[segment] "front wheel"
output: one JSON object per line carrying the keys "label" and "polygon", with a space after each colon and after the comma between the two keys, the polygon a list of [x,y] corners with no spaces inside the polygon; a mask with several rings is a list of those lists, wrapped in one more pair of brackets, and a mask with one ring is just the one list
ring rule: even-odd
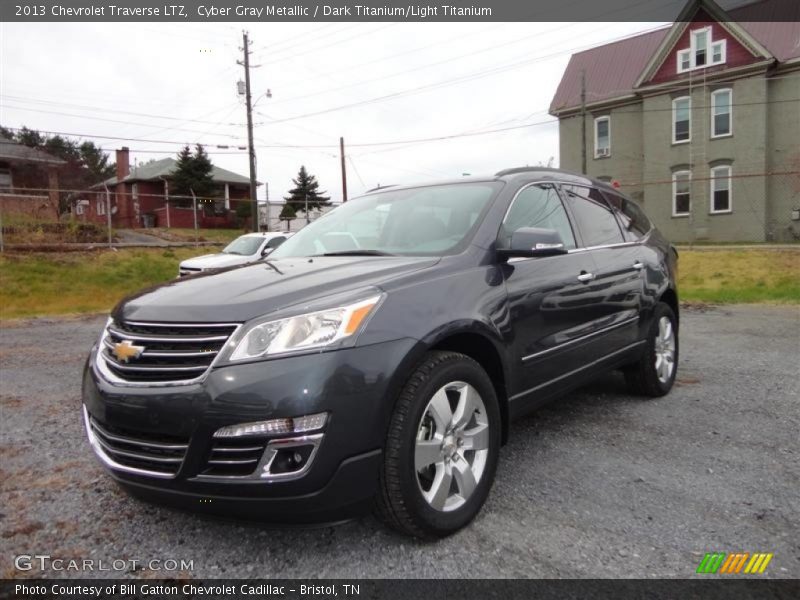
{"label": "front wheel", "polygon": [[387,524],[404,533],[422,538],[438,538],[451,534],[469,523],[476,515],[486,500],[495,475],[500,444],[500,416],[497,398],[491,381],[479,364],[465,355],[453,352],[430,352],[410,377],[399,397],[391,420],[380,478],[380,490],[376,500],[377,513]]}
{"label": "front wheel", "polygon": [[677,371],[678,359],[678,324],[674,312],[666,303],[658,303],[654,308],[652,321],[647,337],[644,351],[639,361],[627,367],[624,372],[629,389],[634,394],[656,397],[664,396],[670,391],[674,383]]}

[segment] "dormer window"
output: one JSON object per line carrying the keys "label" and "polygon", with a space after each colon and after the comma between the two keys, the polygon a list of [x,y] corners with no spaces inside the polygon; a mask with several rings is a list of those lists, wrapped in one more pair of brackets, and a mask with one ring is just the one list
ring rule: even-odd
{"label": "dormer window", "polygon": [[705,27],[700,29],[694,30],[690,32],[690,48],[677,51],[677,69],[679,73],[725,63],[726,57],[726,40],[712,40],[712,27]]}
{"label": "dormer window", "polygon": [[694,63],[695,67],[705,66],[707,62],[708,39],[709,29],[702,29],[697,31],[692,31],[692,52],[694,59]]}

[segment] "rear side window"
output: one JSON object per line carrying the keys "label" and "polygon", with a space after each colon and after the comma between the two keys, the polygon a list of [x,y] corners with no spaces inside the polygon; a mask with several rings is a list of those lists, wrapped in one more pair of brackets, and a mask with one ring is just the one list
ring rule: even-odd
{"label": "rear side window", "polygon": [[504,220],[502,229],[500,242],[506,247],[510,246],[511,235],[520,228],[530,227],[554,230],[559,233],[566,248],[571,249],[576,247],[575,240],[566,211],[556,190],[551,184],[536,184],[523,189],[514,200]]}
{"label": "rear side window", "polygon": [[634,202],[618,194],[606,191],[603,192],[611,206],[617,209],[619,217],[622,223],[625,236],[628,241],[635,241],[641,238],[649,232],[652,227],[651,223],[641,208]]}
{"label": "rear side window", "polygon": [[276,236],[267,242],[265,248],[273,249],[278,247],[284,242],[286,238],[282,236]]}
{"label": "rear side window", "polygon": [[593,188],[571,185],[564,186],[570,206],[585,246],[590,247],[617,244],[625,241],[615,216],[607,204],[605,199],[599,191]]}

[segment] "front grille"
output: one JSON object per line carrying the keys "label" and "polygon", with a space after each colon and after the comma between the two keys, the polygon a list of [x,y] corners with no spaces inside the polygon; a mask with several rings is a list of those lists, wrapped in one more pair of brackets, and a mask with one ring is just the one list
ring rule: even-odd
{"label": "front grille", "polygon": [[[132,382],[186,382],[198,378],[207,371],[226,342],[238,326],[234,324],[177,324],[173,323],[111,322],[107,328],[100,352],[112,374],[122,380]],[[115,345],[125,342],[141,351],[139,356],[129,356],[127,362],[114,354]]]}
{"label": "front grille", "polygon": [[187,451],[189,439],[175,436],[134,432],[118,427],[99,423],[93,417],[88,416],[88,424],[97,442],[106,454],[115,462],[123,466],[142,470],[167,476],[174,476],[178,471]]}
{"label": "front grille", "polygon": [[253,474],[265,451],[266,441],[262,439],[232,438],[234,439],[215,439],[207,463],[207,468],[201,473],[205,476],[218,477],[245,477]]}
{"label": "front grille", "polygon": [[202,271],[203,270],[199,268],[185,267],[180,267],[179,270],[179,276],[181,277],[191,275],[198,273]]}

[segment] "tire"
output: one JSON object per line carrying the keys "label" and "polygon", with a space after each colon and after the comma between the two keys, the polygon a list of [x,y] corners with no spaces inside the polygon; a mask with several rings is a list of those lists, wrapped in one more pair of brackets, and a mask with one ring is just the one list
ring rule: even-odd
{"label": "tire", "polygon": [[434,351],[426,354],[406,383],[396,403],[388,431],[375,509],[378,517],[391,527],[405,534],[424,539],[436,539],[450,535],[470,523],[480,510],[488,495],[496,472],[501,436],[501,420],[497,397],[491,379],[476,361],[462,354],[446,351]]}
{"label": "tire", "polygon": [[[672,388],[676,377],[679,355],[678,332],[678,323],[673,311],[666,303],[658,303],[654,309],[651,323],[646,340],[645,348],[639,361],[627,367],[624,372],[629,391],[633,394],[652,397],[660,397],[666,395]],[[668,322],[671,333],[671,339],[665,339],[665,329]]]}

